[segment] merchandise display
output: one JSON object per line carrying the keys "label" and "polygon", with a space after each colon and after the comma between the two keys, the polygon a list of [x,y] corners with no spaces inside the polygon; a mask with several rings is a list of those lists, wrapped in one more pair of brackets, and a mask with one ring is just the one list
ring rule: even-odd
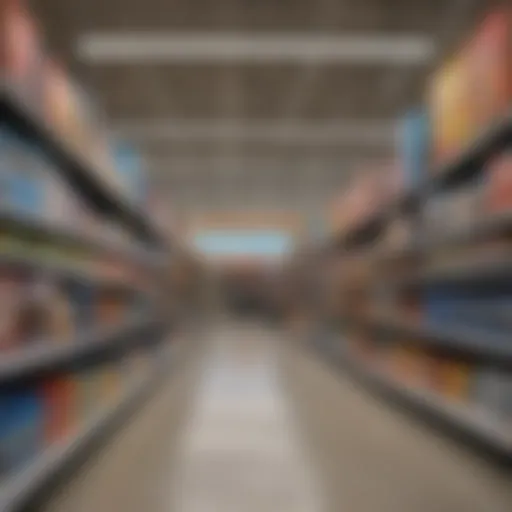
{"label": "merchandise display", "polygon": [[[491,13],[477,28],[475,37],[447,61],[435,75],[429,89],[428,109],[414,109],[403,119],[396,168],[401,171],[401,194],[390,201],[386,187],[370,187],[366,178],[356,178],[360,185],[352,186],[336,204],[336,228],[354,232],[370,218],[380,219],[364,237],[334,236],[301,268],[303,282],[318,275],[317,265],[324,265],[322,253],[335,254],[339,263],[331,271],[331,281],[337,283],[337,292],[328,291],[337,308],[338,322],[329,323],[335,331],[342,330],[334,343],[339,354],[378,388],[390,390],[415,407],[425,410],[475,437],[494,450],[512,459],[512,345],[510,341],[512,302],[510,254],[512,249],[510,208],[512,204],[511,126],[495,124],[512,104],[512,19],[510,9],[502,8]],[[309,298],[309,306],[301,306],[314,312],[319,301],[303,288],[297,295]],[[386,178],[395,184],[396,174],[387,171]],[[302,332],[314,330],[306,324]],[[315,322],[326,322],[321,315]]]}
{"label": "merchandise display", "polygon": [[106,362],[72,372],[68,372],[21,387],[0,392],[0,401],[1,432],[0,439],[0,490],[2,485],[2,479],[11,477],[42,455],[45,450],[83,430],[101,411],[112,406],[137,382],[141,381],[145,376],[152,359],[152,353],[126,353],[123,358],[114,362]]}
{"label": "merchandise display", "polygon": [[44,52],[37,25],[21,0],[6,0],[0,3],[0,71],[5,79],[0,86],[3,118],[0,127],[0,375],[0,510],[13,510],[48,481],[88,439],[100,434],[155,378],[165,358],[171,288],[166,259],[167,238],[162,238],[148,214],[146,175],[136,151],[109,138],[105,120],[82,88],[71,80],[63,66]]}
{"label": "merchandise display", "polygon": [[[436,164],[445,163],[456,157],[480,134],[507,113],[512,101],[512,47],[510,43],[512,36],[512,12],[510,7],[504,6],[490,13],[477,28],[473,37],[465,43],[434,77],[429,92],[429,101],[431,110],[433,141],[433,157]],[[433,169],[443,169],[443,167],[433,167]]]}

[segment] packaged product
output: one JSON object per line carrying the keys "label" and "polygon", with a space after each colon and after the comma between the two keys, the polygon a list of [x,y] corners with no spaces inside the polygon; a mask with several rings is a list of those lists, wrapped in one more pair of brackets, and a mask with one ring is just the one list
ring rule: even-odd
{"label": "packaged product", "polygon": [[440,364],[440,383],[439,390],[442,395],[448,399],[465,401],[468,398],[470,390],[470,385],[472,374],[472,370],[470,365],[464,362],[451,359],[443,359]]}
{"label": "packaged product", "polygon": [[473,399],[479,407],[486,410],[490,413],[505,420],[512,419],[512,372],[489,367],[482,367],[477,370],[473,384],[472,393]]}
{"label": "packaged product", "polygon": [[147,195],[147,183],[144,175],[142,161],[140,155],[125,143],[112,141],[111,145],[117,173],[119,174],[120,180],[123,190],[131,200],[140,205],[144,205],[145,199]]}
{"label": "packaged product", "polygon": [[510,108],[512,97],[512,8],[504,6],[496,9],[487,15],[477,28],[473,37],[469,42],[468,47],[469,77],[467,85],[469,90],[468,94],[471,99],[471,119],[475,135],[486,128]]}
{"label": "packaged product", "polygon": [[[457,156],[473,134],[470,111],[472,99],[468,97],[468,57],[466,51],[460,51],[434,75],[429,91],[430,117],[432,121],[433,153],[434,163],[441,164],[448,162]],[[442,167],[435,165],[431,170],[436,171]]]}
{"label": "packaged product", "polygon": [[485,172],[486,181],[485,183],[486,189],[484,193],[484,209],[487,214],[491,214],[504,213],[512,210],[512,152],[508,151],[496,156],[488,165]]}
{"label": "packaged product", "polygon": [[11,91],[17,95],[16,100],[24,103],[35,113],[39,113],[42,95],[42,79],[43,73],[41,44],[39,38],[38,29],[33,19],[30,15],[23,0],[1,0],[0,5],[0,72],[11,86]]}
{"label": "packaged product", "polygon": [[503,6],[492,11],[475,30],[474,35],[434,77],[430,91],[430,104],[433,123],[434,145],[434,154],[437,162],[441,164],[454,157],[470,144],[498,118],[506,113],[512,99],[512,15],[512,8]]}
{"label": "packaged product", "polygon": [[20,470],[36,457],[44,449],[43,432],[43,405],[36,391],[29,388],[25,388],[17,390],[0,392],[0,477],[4,477]]}
{"label": "packaged product", "polygon": [[45,62],[44,100],[45,118],[54,132],[61,140],[66,141],[72,128],[72,121],[74,105],[70,85],[67,77],[61,66],[55,61],[48,58]]}
{"label": "packaged product", "polygon": [[50,445],[63,439],[70,434],[72,423],[72,401],[73,397],[69,378],[65,375],[61,375],[53,378],[45,379],[41,384],[40,390],[44,406],[44,437],[46,445]]}
{"label": "packaged product", "polygon": [[406,190],[413,190],[420,187],[428,174],[430,153],[430,124],[428,114],[424,109],[413,109],[407,113],[402,122],[399,152],[401,159],[401,164],[400,168],[402,172],[403,188]]}
{"label": "packaged product", "polygon": [[20,215],[26,215],[39,216],[43,214],[45,202],[45,192],[44,181],[47,175],[44,169],[44,160],[38,148],[28,143],[5,128],[0,127],[0,207]]}
{"label": "packaged product", "polygon": [[75,321],[75,313],[69,297],[64,289],[60,289],[58,283],[48,283],[47,289],[44,295],[47,306],[47,321],[48,337],[53,343],[60,344],[68,344],[73,342],[78,334],[81,332],[78,325]]}

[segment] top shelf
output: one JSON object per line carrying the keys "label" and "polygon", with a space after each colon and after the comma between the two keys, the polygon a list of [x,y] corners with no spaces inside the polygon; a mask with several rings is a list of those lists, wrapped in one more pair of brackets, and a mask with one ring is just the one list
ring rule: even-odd
{"label": "top shelf", "polygon": [[[349,249],[356,245],[374,240],[386,223],[394,214],[412,210],[428,197],[438,191],[448,189],[481,173],[483,167],[490,158],[508,145],[512,145],[512,110],[486,129],[461,152],[458,156],[448,163],[437,167],[423,186],[417,189],[403,193],[389,204],[386,204],[356,224],[347,233],[333,238],[327,245],[328,249]],[[488,229],[496,229],[494,225]],[[485,234],[480,232],[480,236]]]}
{"label": "top shelf", "polygon": [[74,188],[99,210],[118,219],[143,241],[154,248],[160,250],[168,249],[165,237],[152,224],[148,216],[105,182],[101,175],[92,168],[84,159],[73,151],[46,125],[42,119],[38,119],[20,99],[14,88],[7,81],[1,81],[0,86],[0,107],[1,117],[7,121],[11,127],[31,140],[37,141],[47,154],[55,163],[57,169]]}
{"label": "top shelf", "polygon": [[489,159],[512,142],[512,110],[500,119],[496,121],[484,130],[461,151],[459,155],[446,164],[439,166],[433,174],[433,178],[427,188],[430,193],[439,190],[445,189],[455,185],[478,174]]}

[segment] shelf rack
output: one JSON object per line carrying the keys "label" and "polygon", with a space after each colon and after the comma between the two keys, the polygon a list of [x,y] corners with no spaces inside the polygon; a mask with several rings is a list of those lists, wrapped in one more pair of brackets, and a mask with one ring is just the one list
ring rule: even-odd
{"label": "shelf rack", "polygon": [[93,166],[86,162],[85,156],[79,155],[57,136],[49,126],[29,109],[19,97],[15,89],[8,81],[4,80],[0,84],[0,116],[12,127],[29,139],[37,141],[54,163],[56,168],[63,176],[78,191],[93,205],[100,211],[118,219],[131,228],[134,233],[143,241],[151,245],[157,250],[164,251],[169,249],[166,239],[152,224],[145,214],[126,198],[109,186]]}
{"label": "shelf rack", "polygon": [[165,255],[156,253],[145,248],[126,243],[118,243],[72,230],[68,228],[51,224],[47,221],[25,215],[19,215],[7,210],[0,210],[0,228],[23,232],[35,235],[42,239],[60,242],[95,253],[109,255],[126,259],[146,268],[159,268],[165,261]]}
{"label": "shelf rack", "polygon": [[[341,235],[334,236],[321,245],[321,252],[336,253],[341,257],[358,252],[371,266],[375,264],[407,262],[398,276],[386,278],[386,284],[393,286],[414,286],[437,282],[456,284],[483,284],[512,278],[512,266],[509,255],[505,253],[491,257],[475,257],[456,266],[428,266],[417,272],[415,263],[424,264],[426,256],[445,249],[474,243],[502,235],[512,234],[512,211],[490,216],[457,232],[429,239],[418,239],[414,244],[394,250],[368,249],[395,215],[419,213],[424,203],[436,193],[450,189],[482,172],[485,165],[496,155],[512,145],[512,110],[484,130],[454,158],[450,162],[435,167],[421,186],[398,197],[389,204],[385,204]],[[412,409],[435,419],[437,423],[446,424],[507,460],[512,462],[512,425],[505,425],[503,421],[476,406],[453,403],[431,392],[409,388],[375,369],[369,368],[349,355],[341,343],[320,342],[313,343],[322,354],[337,362],[353,376],[372,390],[388,398],[396,400]],[[403,321],[394,315],[388,318],[372,316],[342,319],[345,325],[394,334],[404,337],[404,342],[422,344],[434,350],[485,362],[508,370],[512,369],[512,347],[509,336],[492,333],[466,326],[428,325]]]}
{"label": "shelf rack", "polygon": [[68,368],[79,362],[83,362],[93,358],[103,357],[107,354],[116,351],[123,351],[138,345],[147,345],[158,342],[166,327],[160,320],[148,318],[144,318],[127,322],[122,326],[112,327],[99,332],[87,333],[65,344],[45,346],[36,346],[5,355],[0,362],[0,385],[12,385],[19,381],[33,379]]}
{"label": "shelf rack", "polygon": [[378,370],[369,368],[348,354],[343,348],[343,344],[337,343],[332,340],[324,340],[321,344],[313,340],[311,344],[318,353],[330,364],[334,364],[336,369],[346,371],[358,382],[371,392],[382,397],[393,401],[416,413],[420,414],[440,425],[475,442],[499,460],[508,464],[512,461],[512,424],[508,425],[499,418],[481,409],[450,401],[425,390],[407,387],[399,382],[393,380]]}
{"label": "shelf rack", "polygon": [[502,367],[512,368],[512,343],[510,343],[510,337],[506,335],[487,332],[483,329],[477,329],[466,326],[448,326],[432,324],[425,325],[401,320],[396,314],[389,317],[372,317],[352,319],[347,319],[347,323],[375,331],[393,333],[404,337],[405,342],[424,345],[440,351],[489,362]]}
{"label": "shelf rack", "polygon": [[[429,179],[415,190],[409,190],[395,198],[390,204],[385,204],[367,217],[359,222],[341,236],[336,236],[325,244],[325,249],[346,249],[350,247],[354,240],[364,239],[364,234],[370,231],[377,233],[393,215],[413,208],[437,191],[448,188],[464,179],[467,179],[479,173],[484,165],[497,153],[512,143],[512,111],[506,114],[491,126],[483,131],[455,158],[451,162],[437,166],[431,171]],[[510,213],[502,216],[496,216],[475,228],[470,228],[460,235],[461,240],[469,236],[485,236],[487,232],[506,229],[508,231],[512,221]]]}
{"label": "shelf rack", "polygon": [[[117,357],[131,348],[143,347],[156,355],[152,369],[144,380],[133,384],[119,402],[98,413],[84,428],[67,439],[46,449],[22,471],[7,476],[0,481],[0,511],[13,512],[24,509],[36,497],[52,489],[58,478],[64,478],[71,466],[85,458],[98,441],[111,434],[138,408],[168,373],[169,364],[176,347],[166,342],[166,333],[179,327],[155,313],[154,317],[133,318],[118,326],[98,330],[88,329],[66,344],[49,343],[24,347],[3,356],[0,365],[0,383],[5,389],[62,371]],[[1,77],[0,82],[0,118],[9,128],[41,149],[56,171],[84,201],[89,208],[103,218],[112,221],[130,233],[130,242],[107,240],[34,218],[0,210],[0,230],[27,235],[31,239],[83,250],[93,260],[104,256],[122,259],[144,271],[144,275],[159,276],[162,291],[168,294],[169,280],[163,277],[168,270],[170,253],[181,255],[184,251],[178,240],[168,240],[147,214],[125,195],[109,183],[84,152],[76,150],[24,101],[12,83]],[[61,280],[87,283],[96,287],[120,287],[128,291],[138,292],[135,284],[107,278],[89,270],[87,266],[51,256],[44,248],[39,254],[37,249],[0,252],[0,264],[25,268]]]}
{"label": "shelf rack", "polygon": [[80,460],[90,447],[98,441],[106,438],[122,423],[149,397],[151,393],[166,376],[173,358],[175,346],[163,348],[152,370],[146,378],[134,384],[120,401],[113,407],[108,407],[94,416],[83,429],[62,442],[51,446],[25,468],[0,484],[0,511],[5,512],[17,512],[28,504],[42,491],[55,481],[69,467]]}

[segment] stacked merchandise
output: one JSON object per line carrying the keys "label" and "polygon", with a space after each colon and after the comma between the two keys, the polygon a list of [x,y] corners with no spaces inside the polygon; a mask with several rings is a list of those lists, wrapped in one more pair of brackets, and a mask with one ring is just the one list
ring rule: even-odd
{"label": "stacked merchandise", "polygon": [[82,432],[106,411],[119,403],[149,374],[153,353],[137,351],[124,354],[122,358],[114,361],[105,361],[94,366],[64,372],[26,384],[13,386],[0,392],[0,483],[0,489],[8,489],[9,478],[14,478],[25,467],[58,443],[62,443],[74,438]]}
{"label": "stacked merchandise", "polygon": [[[11,509],[10,491],[16,488],[16,497],[34,491],[29,476],[20,477],[20,469],[40,466],[52,449],[72,443],[94,429],[96,418],[114,416],[117,405],[130,398],[133,388],[154,374],[166,310],[155,303],[168,293],[167,276],[162,279],[160,262],[165,239],[156,248],[142,232],[153,227],[147,213],[147,185],[140,156],[128,146],[110,139],[103,119],[83,90],[68,77],[63,67],[46,54],[37,25],[21,0],[3,0],[0,4],[0,70],[3,80],[0,86],[2,118],[0,122],[0,387],[0,509]],[[40,474],[35,480],[44,484]]]}
{"label": "stacked merchandise", "polygon": [[[406,116],[399,152],[399,168],[402,196],[416,195],[413,207],[396,209],[378,228],[355,245],[342,244],[343,253],[339,258],[343,283],[339,287],[341,316],[344,323],[345,348],[356,366],[404,396],[463,427],[512,456],[512,345],[509,340],[512,327],[511,243],[512,221],[512,118],[507,113],[512,104],[512,9],[500,8],[484,19],[473,38],[436,73],[429,87],[427,108],[412,111]],[[389,196],[381,192],[380,199],[368,194],[362,199],[337,203],[338,226],[356,226],[371,215],[359,203],[384,205]],[[381,245],[399,251],[393,260],[382,258]],[[368,253],[378,256],[365,258]]]}

